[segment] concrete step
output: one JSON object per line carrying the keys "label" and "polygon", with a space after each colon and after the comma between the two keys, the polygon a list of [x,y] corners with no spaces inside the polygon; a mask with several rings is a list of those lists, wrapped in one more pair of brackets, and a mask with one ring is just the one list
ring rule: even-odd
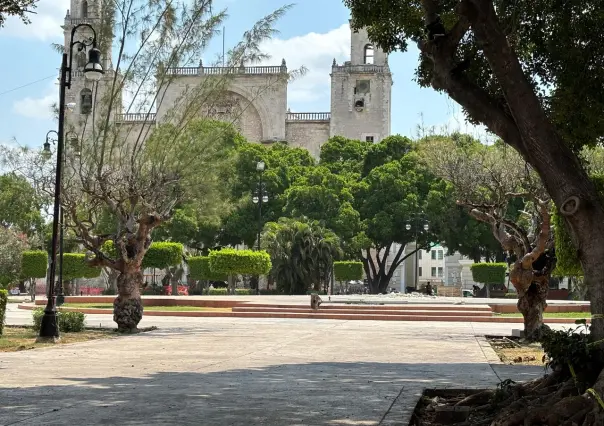
{"label": "concrete step", "polygon": [[[415,311],[419,310],[424,311],[462,311],[479,312],[477,311],[492,313],[492,308],[488,305],[460,305],[448,304],[444,305],[424,304],[400,305],[395,305],[345,304],[340,303],[333,304],[324,300],[319,310],[355,310],[387,311]],[[309,308],[309,304],[270,304],[244,303],[236,305],[237,308],[264,308],[305,309]]]}
{"label": "concrete step", "polygon": [[232,308],[232,312],[258,312],[285,313],[289,312],[294,313],[314,313],[337,314],[368,315],[385,315],[408,316],[469,316],[473,317],[478,316],[492,317],[492,312],[478,310],[474,311],[470,310],[456,310],[452,308],[446,311],[442,310],[437,311],[433,310],[425,310],[420,307],[418,309],[392,310],[356,309],[336,308],[338,309],[325,309],[321,306],[318,312],[309,308],[297,307],[286,308],[264,307],[242,306],[236,306]]}

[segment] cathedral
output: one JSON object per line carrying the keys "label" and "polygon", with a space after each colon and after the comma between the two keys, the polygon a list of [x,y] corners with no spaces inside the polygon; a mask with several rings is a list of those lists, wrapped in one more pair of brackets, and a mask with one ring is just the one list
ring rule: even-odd
{"label": "cathedral", "polygon": [[[306,148],[315,158],[319,157],[321,145],[334,135],[374,142],[378,142],[391,134],[391,98],[392,76],[388,63],[388,55],[369,41],[366,30],[351,31],[350,60],[338,65],[334,59],[331,69],[330,112],[291,112],[288,106],[288,71],[285,58],[279,65],[269,66],[207,67],[202,62],[196,67],[174,67],[165,69],[172,79],[168,87],[160,88],[154,113],[123,113],[120,104],[111,117],[127,139],[132,135],[149,134],[153,127],[169,120],[170,110],[191,88],[201,84],[204,79],[228,74],[229,78],[226,90],[216,102],[206,109],[205,113],[212,118],[230,120],[234,111],[238,111],[233,123],[250,142],[269,144],[279,141],[286,141],[290,146]],[[67,92],[67,101],[77,105],[68,121],[69,127],[79,130],[90,114],[95,115],[95,105],[91,88],[94,83],[86,81],[82,71],[76,68],[86,57],[74,57],[72,71],[72,86]],[[71,9],[67,11],[64,26],[66,47],[69,44],[72,28],[81,23],[98,25],[100,16],[99,1],[89,0],[71,0]],[[98,90],[111,82],[113,74],[109,51],[104,56],[105,77],[98,83]],[[78,30],[76,37],[85,37],[90,35],[85,27]]]}

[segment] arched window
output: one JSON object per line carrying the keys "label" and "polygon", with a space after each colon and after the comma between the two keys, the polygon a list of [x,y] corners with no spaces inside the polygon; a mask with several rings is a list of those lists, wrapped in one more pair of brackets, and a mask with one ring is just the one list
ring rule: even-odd
{"label": "arched window", "polygon": [[374,64],[374,49],[373,45],[369,44],[367,44],[364,49],[364,63],[367,64]]}
{"label": "arched window", "polygon": [[80,113],[83,114],[90,114],[92,110],[92,92],[90,89],[86,88],[80,92]]}
{"label": "arched window", "polygon": [[87,18],[88,16],[88,2],[85,0],[82,3],[82,14],[81,12],[82,18]]}

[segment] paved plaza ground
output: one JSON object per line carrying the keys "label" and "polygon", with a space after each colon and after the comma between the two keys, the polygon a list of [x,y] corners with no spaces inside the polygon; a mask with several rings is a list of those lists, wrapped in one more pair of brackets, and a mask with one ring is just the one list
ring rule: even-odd
{"label": "paved plaza ground", "polygon": [[[541,368],[502,366],[482,336],[508,334],[519,324],[464,323],[282,319],[147,317],[140,326],[158,325],[158,330],[138,335],[28,351],[0,354],[0,424],[55,425],[407,425],[418,397],[425,388],[494,387],[502,378],[529,379],[544,372]],[[25,324],[30,322],[31,312],[16,309],[16,304],[8,304],[7,324]],[[88,315],[88,326],[115,326],[108,315]]]}

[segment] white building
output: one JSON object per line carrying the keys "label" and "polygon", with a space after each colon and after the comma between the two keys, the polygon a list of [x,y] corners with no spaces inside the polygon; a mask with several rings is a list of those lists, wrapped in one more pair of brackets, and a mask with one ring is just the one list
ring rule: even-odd
{"label": "white building", "polygon": [[[268,144],[285,140],[290,146],[307,148],[316,159],[319,155],[321,147],[331,136],[339,136],[373,142],[378,142],[391,134],[391,98],[392,76],[388,64],[388,54],[370,43],[366,29],[351,32],[350,60],[338,65],[334,59],[331,70],[331,99],[330,112],[290,112],[288,106],[288,71],[285,59],[271,66],[244,64],[235,67],[205,66],[201,63],[192,67],[169,67],[166,73],[175,78],[168,87],[159,87],[153,110],[124,113],[121,98],[110,114],[122,137],[126,142],[147,138],[155,126],[169,121],[174,106],[179,104],[207,79],[228,74],[230,80],[224,94],[212,104],[201,107],[200,116],[231,122],[249,142]],[[92,131],[97,120],[109,113],[93,101],[94,83],[86,80],[82,71],[86,58],[84,52],[74,53],[74,68],[72,72],[72,87],[66,92],[67,102],[76,104],[77,108],[68,118],[67,128],[85,134]],[[82,22],[100,28],[102,1],[71,0],[71,8],[67,12],[63,28],[67,52],[72,28]],[[111,59],[111,44],[101,47],[105,74],[96,87],[98,99],[112,86],[115,73]],[[87,28],[80,28],[76,35],[79,39],[92,35]]]}

